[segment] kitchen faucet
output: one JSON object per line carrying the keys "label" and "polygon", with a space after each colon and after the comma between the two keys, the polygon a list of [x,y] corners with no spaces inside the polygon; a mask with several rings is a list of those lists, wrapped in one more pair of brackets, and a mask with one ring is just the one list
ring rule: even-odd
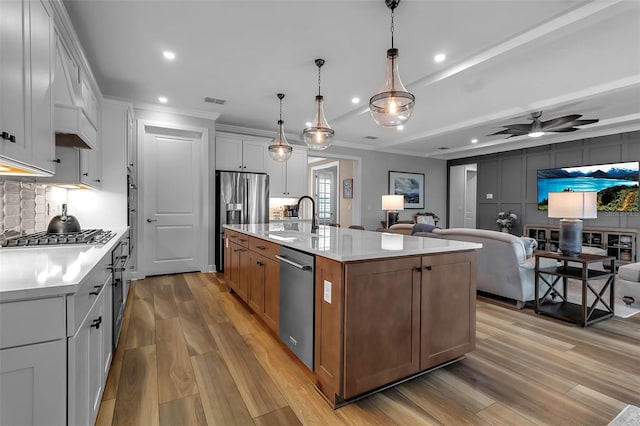
{"label": "kitchen faucet", "polygon": [[316,217],[315,204],[315,200],[311,197],[307,195],[303,196],[298,199],[297,205],[298,211],[300,208],[301,200],[308,199],[311,201],[312,205],[312,220],[311,231],[312,233],[316,233],[319,228]]}

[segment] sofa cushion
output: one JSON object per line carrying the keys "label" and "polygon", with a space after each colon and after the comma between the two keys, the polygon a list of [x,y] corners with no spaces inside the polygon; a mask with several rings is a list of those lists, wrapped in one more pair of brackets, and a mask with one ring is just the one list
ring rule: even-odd
{"label": "sofa cushion", "polygon": [[413,226],[412,231],[412,235],[413,235],[418,232],[429,233],[431,233],[434,229],[438,228],[439,229],[437,226],[424,223],[418,223]]}
{"label": "sofa cushion", "polygon": [[640,262],[638,263],[628,264],[619,267],[618,272],[618,277],[625,280],[633,282],[640,282]]}

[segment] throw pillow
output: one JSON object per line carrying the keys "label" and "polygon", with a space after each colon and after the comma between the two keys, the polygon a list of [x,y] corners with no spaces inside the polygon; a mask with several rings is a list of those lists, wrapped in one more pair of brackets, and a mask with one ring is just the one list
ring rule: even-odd
{"label": "throw pillow", "polygon": [[526,237],[521,237],[522,240],[525,248],[526,257],[529,258],[533,255],[533,252],[538,246],[537,240],[533,239],[535,238]]}
{"label": "throw pillow", "polygon": [[438,227],[434,225],[423,223],[418,223],[413,226],[412,233],[412,235],[418,232],[431,232]]}

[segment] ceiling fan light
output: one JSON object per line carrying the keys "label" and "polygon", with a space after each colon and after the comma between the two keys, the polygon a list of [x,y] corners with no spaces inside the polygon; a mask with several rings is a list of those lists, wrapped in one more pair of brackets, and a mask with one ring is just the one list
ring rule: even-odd
{"label": "ceiling fan light", "polygon": [[543,136],[545,133],[542,127],[542,123],[540,121],[537,117],[533,117],[533,122],[531,126],[531,129],[528,134],[529,137],[535,138]]}
{"label": "ceiling fan light", "polygon": [[528,134],[529,138],[530,137],[536,138],[545,135],[545,132],[543,131],[533,131]]}

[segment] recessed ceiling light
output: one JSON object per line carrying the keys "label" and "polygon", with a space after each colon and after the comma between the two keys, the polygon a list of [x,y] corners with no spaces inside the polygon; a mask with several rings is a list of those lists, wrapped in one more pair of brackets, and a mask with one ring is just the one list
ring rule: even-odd
{"label": "recessed ceiling light", "polygon": [[403,130],[404,128],[404,126],[402,125],[398,125],[397,128],[399,130]]}
{"label": "recessed ceiling light", "polygon": [[163,51],[163,55],[165,59],[170,60],[174,60],[175,58],[175,53],[174,53],[170,51]]}
{"label": "recessed ceiling light", "polygon": [[439,53],[434,56],[434,61],[439,63],[444,61],[446,59],[446,55],[443,53]]}
{"label": "recessed ceiling light", "polygon": [[162,96],[158,98],[158,101],[163,104],[168,102],[168,99],[165,97]]}
{"label": "recessed ceiling light", "polygon": [[471,143],[474,144],[478,142],[478,139],[474,138],[475,139],[471,139]]}
{"label": "recessed ceiling light", "polygon": [[358,104],[360,101],[361,100],[357,97],[353,97],[351,101],[354,104]]}

